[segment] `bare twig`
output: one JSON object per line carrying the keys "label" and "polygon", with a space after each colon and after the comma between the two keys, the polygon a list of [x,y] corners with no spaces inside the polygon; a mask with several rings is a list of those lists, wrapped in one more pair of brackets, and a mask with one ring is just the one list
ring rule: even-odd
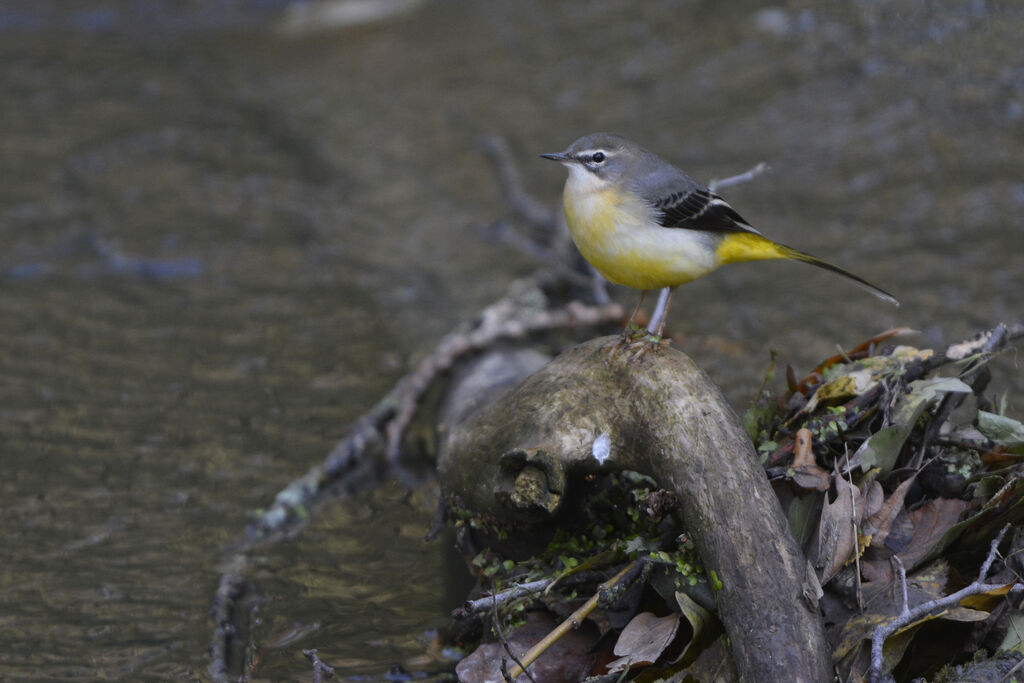
{"label": "bare twig", "polygon": [[493,164],[506,201],[526,223],[552,231],[557,224],[556,214],[549,205],[536,199],[525,191],[518,168],[513,162],[514,156],[504,138],[499,136],[487,136],[480,140],[480,147]]}
{"label": "bare twig", "polygon": [[[512,650],[502,629],[498,612],[498,603],[494,596],[491,596],[491,604],[495,631],[503,648],[516,665],[519,672],[526,674],[530,681],[537,683],[530,672],[525,671],[525,666]],[[514,679],[520,674],[511,675],[507,670],[507,661],[503,657],[500,668],[503,679],[509,683],[513,683]]]}
{"label": "bare twig", "polygon": [[335,670],[321,661],[318,657],[318,649],[305,649],[301,652],[311,663],[313,667],[313,674],[312,679],[313,683],[321,683],[324,679],[334,677]]}
{"label": "bare twig", "polygon": [[[867,679],[872,683],[877,683],[882,680],[883,652],[885,640],[901,629],[910,625],[933,612],[957,606],[966,597],[1003,588],[1005,584],[988,584],[984,582],[993,562],[998,554],[998,547],[1010,525],[1006,524],[992,541],[988,555],[979,570],[978,579],[962,589],[944,597],[921,603],[911,609],[908,604],[905,568],[897,557],[898,580],[902,591],[902,605],[900,614],[890,622],[877,626],[872,637],[871,664]],[[1010,589],[1013,593],[1024,589],[1024,584],[1017,583]]]}
{"label": "bare twig", "polygon": [[[860,551],[860,534],[861,530],[857,520],[856,499],[855,492],[857,490],[853,483],[852,474],[849,470],[846,472],[849,485],[851,512],[852,510],[851,522],[855,547],[854,553],[855,567],[855,578],[857,606],[859,611],[863,613],[864,605],[863,590],[861,578]],[[847,451],[847,460],[850,454]]]}
{"label": "bare twig", "polygon": [[898,582],[901,589],[901,605],[900,616],[906,615],[909,611],[909,602],[905,567],[901,559],[897,553],[892,556],[893,563],[896,568],[896,572],[899,578]]}
{"label": "bare twig", "polygon": [[568,631],[579,627],[582,623],[597,606],[602,594],[612,588],[633,569],[638,561],[633,561],[611,578],[600,585],[598,591],[586,601],[586,602],[533,647],[522,657],[523,664],[513,669],[510,676],[514,679],[528,667],[552,645]]}
{"label": "bare twig", "polygon": [[212,612],[215,623],[215,632],[210,651],[211,661],[208,672],[216,680],[227,680],[230,671],[240,665],[235,660],[239,650],[236,641],[239,634],[236,624],[244,619],[239,614],[245,611],[246,596],[249,592],[249,586],[241,573],[241,569],[244,564],[243,558],[236,557],[229,568],[222,574],[217,590]]}
{"label": "bare twig", "polygon": [[494,604],[504,604],[520,598],[541,593],[552,583],[554,579],[543,579],[517,585],[489,596],[468,601],[452,613],[453,618],[461,619],[489,608]]}
{"label": "bare twig", "polygon": [[713,193],[722,188],[744,183],[749,182],[771,168],[764,162],[760,162],[755,166],[748,170],[740,174],[721,179],[713,179],[708,182],[708,187]]}

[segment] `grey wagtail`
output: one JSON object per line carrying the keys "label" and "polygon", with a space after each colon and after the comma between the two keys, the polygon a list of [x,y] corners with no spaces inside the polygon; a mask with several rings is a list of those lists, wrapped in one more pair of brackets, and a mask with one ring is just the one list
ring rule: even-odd
{"label": "grey wagtail", "polygon": [[727,202],[681,170],[636,143],[610,133],[597,133],[578,138],[564,152],[539,155],[566,165],[569,172],[563,195],[564,209],[572,239],[584,258],[611,282],[642,290],[641,298],[623,332],[621,346],[631,339],[632,324],[648,290],[668,288],[669,296],[659,321],[653,319],[643,340],[656,347],[660,344],[668,308],[675,288],[707,274],[725,264],[766,259],[790,259],[808,263],[845,276],[882,299],[898,305],[896,298],[860,277],[807,253],[773,242],[747,223]]}

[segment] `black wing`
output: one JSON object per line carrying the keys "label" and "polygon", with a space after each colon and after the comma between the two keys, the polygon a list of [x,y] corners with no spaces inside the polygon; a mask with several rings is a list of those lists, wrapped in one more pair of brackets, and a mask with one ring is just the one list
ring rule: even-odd
{"label": "black wing", "polygon": [[659,225],[668,228],[682,228],[695,230],[719,232],[757,232],[729,205],[717,195],[706,189],[699,188],[691,191],[684,190],[672,193],[654,202],[654,206],[659,213]]}

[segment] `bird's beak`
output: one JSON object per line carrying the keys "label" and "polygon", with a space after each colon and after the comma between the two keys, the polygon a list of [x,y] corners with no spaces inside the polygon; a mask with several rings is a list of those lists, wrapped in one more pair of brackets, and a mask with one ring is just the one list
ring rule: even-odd
{"label": "bird's beak", "polygon": [[564,153],[545,153],[539,155],[540,157],[560,162],[570,161],[571,157]]}

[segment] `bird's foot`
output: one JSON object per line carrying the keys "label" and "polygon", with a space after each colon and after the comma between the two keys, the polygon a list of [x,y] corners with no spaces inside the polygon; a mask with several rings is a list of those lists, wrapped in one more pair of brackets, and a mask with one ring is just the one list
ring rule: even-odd
{"label": "bird's foot", "polygon": [[627,349],[631,354],[627,362],[639,361],[648,351],[655,351],[670,344],[671,340],[649,332],[642,328],[634,328],[623,332],[618,339],[609,346],[610,351],[606,360],[606,365],[611,363],[617,353],[623,349]]}
{"label": "bird's foot", "polygon": [[610,364],[617,353],[623,348],[627,347],[629,344],[629,338],[624,332],[619,338],[608,346],[610,350],[605,362],[606,366]]}
{"label": "bird's foot", "polygon": [[612,343],[608,346],[610,350],[606,360],[606,365],[610,364],[618,352],[624,348],[629,347],[644,336],[648,334],[646,328],[641,327],[631,322],[622,330],[617,340]]}
{"label": "bird's foot", "polygon": [[627,345],[632,354],[627,361],[631,363],[641,360],[645,354],[651,351],[656,352],[663,347],[667,347],[671,343],[671,339],[665,338],[657,334],[646,332],[642,336],[632,341]]}

